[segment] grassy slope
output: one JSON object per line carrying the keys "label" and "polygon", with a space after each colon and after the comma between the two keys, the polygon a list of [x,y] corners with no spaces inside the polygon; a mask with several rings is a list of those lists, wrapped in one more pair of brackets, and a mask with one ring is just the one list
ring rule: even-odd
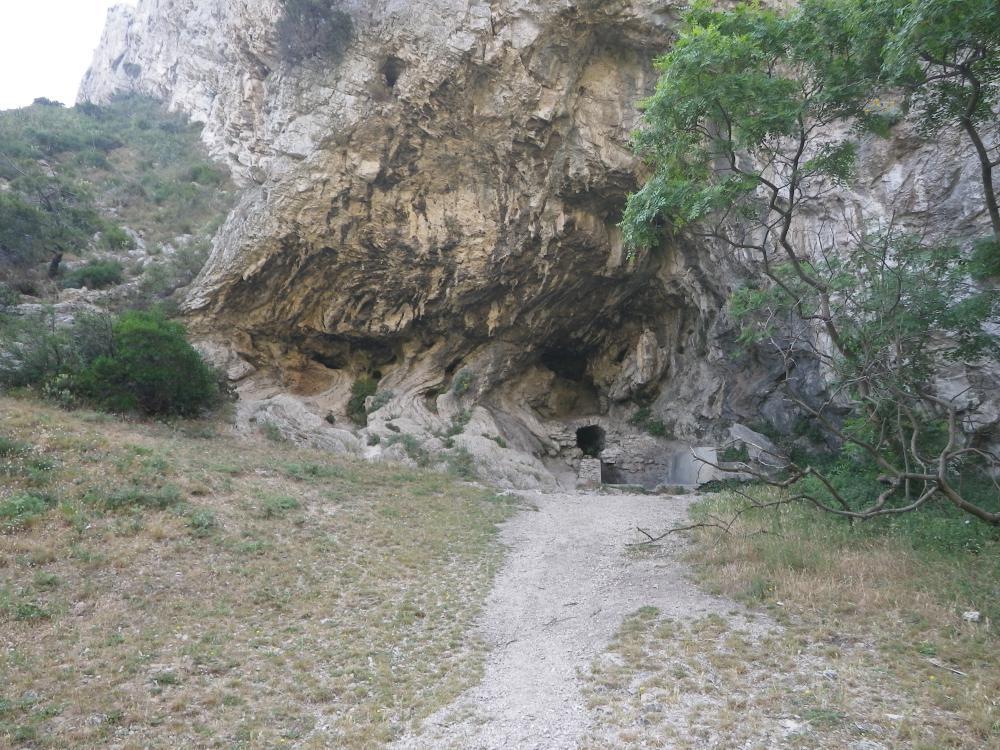
{"label": "grassy slope", "polygon": [[413,720],[444,704],[479,677],[482,649],[467,633],[500,558],[494,526],[510,512],[510,505],[491,494],[437,474],[353,463],[282,444],[237,440],[216,423],[134,424],[87,412],[66,413],[31,401],[0,399],[0,614],[0,746],[99,747],[379,747]]}
{"label": "grassy slope", "polygon": [[[944,513],[855,528],[805,507],[784,505],[779,512],[747,514],[728,537],[705,528],[694,533],[690,556],[700,582],[714,592],[741,600],[758,613],[756,627],[738,627],[714,616],[684,623],[665,620],[652,608],[641,609],[623,626],[605,659],[597,661],[589,675],[590,700],[599,718],[588,747],[694,747],[703,747],[709,737],[725,738],[721,746],[823,748],[859,746],[920,749],[1000,747],[1000,671],[995,626],[1000,617],[1000,539],[993,529]],[[694,508],[695,515],[727,517],[741,500],[725,493],[709,497]],[[982,620],[976,625],[961,618],[966,610],[979,610]],[[668,716],[679,707],[682,725]]]}

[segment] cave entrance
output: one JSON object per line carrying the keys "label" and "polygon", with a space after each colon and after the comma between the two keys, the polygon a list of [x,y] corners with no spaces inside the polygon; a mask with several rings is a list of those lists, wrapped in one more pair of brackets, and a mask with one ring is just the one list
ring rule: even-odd
{"label": "cave entrance", "polygon": [[577,446],[586,456],[598,458],[600,453],[605,447],[605,430],[596,425],[590,425],[577,429],[576,434],[576,440]]}
{"label": "cave entrance", "polygon": [[583,382],[589,379],[587,375],[588,358],[585,352],[562,348],[549,348],[541,353],[540,360],[543,365],[560,377],[575,382]]}

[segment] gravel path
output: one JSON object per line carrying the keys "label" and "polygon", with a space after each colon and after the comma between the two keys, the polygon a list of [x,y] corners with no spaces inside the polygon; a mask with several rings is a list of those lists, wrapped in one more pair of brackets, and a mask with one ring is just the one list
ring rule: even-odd
{"label": "gravel path", "polygon": [[[693,617],[730,610],[732,603],[704,594],[688,580],[684,566],[671,555],[632,555],[624,543],[637,540],[636,525],[654,531],[683,523],[691,498],[670,496],[524,493],[525,501],[538,511],[525,510],[506,523],[501,535],[510,550],[486,604],[481,627],[491,649],[482,683],[424,722],[419,734],[406,736],[392,746],[398,750],[458,748],[465,750],[567,750],[575,747],[590,723],[577,676],[606,646],[626,615],[647,604],[672,617]],[[670,539],[664,549],[677,549],[682,541]]]}

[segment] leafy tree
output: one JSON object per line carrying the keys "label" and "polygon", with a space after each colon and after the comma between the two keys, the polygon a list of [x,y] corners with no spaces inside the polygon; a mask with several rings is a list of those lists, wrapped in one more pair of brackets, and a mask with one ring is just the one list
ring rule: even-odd
{"label": "leafy tree", "polygon": [[860,4],[858,11],[863,22],[875,28],[889,28],[888,36],[883,45],[883,79],[887,85],[902,87],[909,107],[925,134],[934,134],[958,126],[973,145],[980,166],[984,199],[991,222],[995,241],[1000,241],[1000,220],[994,171],[1000,164],[1000,119],[996,116],[1000,101],[1000,4],[993,0],[877,0]]}
{"label": "leafy tree", "polygon": [[[963,474],[996,466],[997,458],[969,441],[961,423],[961,403],[938,396],[932,382],[936,362],[997,356],[997,339],[984,333],[1000,314],[998,296],[971,286],[964,247],[931,247],[888,226],[834,227],[834,238],[803,236],[802,213],[853,177],[858,134],[868,132],[887,136],[902,113],[885,106],[884,87],[905,79],[912,87],[908,99],[929,119],[937,79],[921,78],[902,52],[905,39],[927,39],[920,24],[938,17],[919,2],[878,2],[874,10],[858,0],[807,0],[786,14],[746,3],[724,12],[702,2],[691,7],[674,48],[657,62],[661,75],[654,95],[644,102],[644,121],[635,143],[652,168],[652,177],[628,201],[621,226],[631,248],[650,247],[669,231],[688,230],[749,259],[770,283],[760,288],[743,290],[733,301],[733,311],[746,324],[745,339],[773,344],[791,371],[803,355],[821,360],[830,376],[830,399],[818,405],[789,393],[797,404],[844,444],[844,456],[873,469],[865,493],[846,492],[834,472],[792,462],[779,483],[795,489],[791,499],[809,501],[828,511],[854,519],[906,512],[941,498],[989,523],[1000,524],[1000,513],[989,502],[975,502],[961,489]],[[854,417],[845,421],[839,417],[846,403]],[[986,123],[977,113],[970,121]]]}
{"label": "leafy tree", "polygon": [[70,327],[58,327],[53,312],[47,311],[37,316],[0,318],[0,385],[33,387],[69,406],[84,400],[114,412],[138,412],[149,415],[193,415],[217,402],[220,396],[217,377],[188,342],[182,325],[168,320],[157,312],[128,312],[117,318],[104,314],[80,314]]}
{"label": "leafy tree", "polygon": [[137,411],[149,415],[195,415],[218,399],[217,381],[211,370],[187,341],[183,325],[167,320],[157,313],[131,312],[122,315],[113,325],[110,353],[99,355],[81,372],[73,378],[72,390],[112,411]]}

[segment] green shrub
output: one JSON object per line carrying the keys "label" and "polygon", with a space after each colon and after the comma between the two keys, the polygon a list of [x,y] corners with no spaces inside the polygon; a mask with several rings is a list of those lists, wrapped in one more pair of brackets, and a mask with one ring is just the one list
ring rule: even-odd
{"label": "green shrub", "polygon": [[74,391],[111,412],[137,411],[147,415],[193,415],[217,402],[219,391],[216,376],[187,341],[183,326],[167,320],[157,313],[130,312],[121,316],[113,325],[113,354],[99,356],[74,378]]}
{"label": "green shrub", "polygon": [[451,475],[461,479],[469,480],[473,480],[477,479],[477,474],[474,459],[467,449],[461,447],[454,450],[452,454],[447,457],[446,462],[448,471]]}
{"label": "green shrub", "polygon": [[386,441],[386,446],[392,446],[398,444],[402,446],[408,457],[412,459],[419,467],[428,467],[431,463],[431,455],[414,435],[404,433],[391,436]]}
{"label": "green shrub", "polygon": [[209,186],[217,186],[222,184],[226,179],[224,174],[209,163],[203,163],[192,166],[187,175],[189,181],[202,185]]}
{"label": "green shrub", "polygon": [[449,438],[453,437],[462,433],[470,421],[472,416],[471,410],[463,409],[453,417],[451,425],[444,435]]}
{"label": "green shrub", "polygon": [[653,418],[650,407],[641,407],[628,419],[629,423],[644,430],[649,434],[655,437],[670,437],[670,431],[666,424],[661,420]]}
{"label": "green shrub", "polygon": [[353,26],[350,16],[340,9],[334,9],[332,0],[284,0],[282,14],[276,27],[278,47],[283,58],[293,63],[312,57],[321,57],[333,62],[339,62],[353,37]]}
{"label": "green shrub", "polygon": [[46,513],[53,504],[52,498],[29,494],[18,494],[0,502],[0,529],[7,531],[25,527],[37,518]]}
{"label": "green shrub", "polygon": [[461,397],[467,393],[472,387],[474,380],[474,374],[469,368],[464,368],[454,375],[452,383],[451,390],[457,397]]}
{"label": "green shrub", "polygon": [[291,496],[279,495],[265,497],[261,506],[261,516],[266,519],[283,517],[290,511],[299,509],[301,505],[297,499]]}
{"label": "green shrub", "polygon": [[734,442],[726,446],[724,450],[719,453],[718,460],[724,462],[747,462],[750,460],[749,453],[747,446],[743,444],[737,446]]}
{"label": "green shrub", "polygon": [[364,376],[356,380],[352,386],[351,393],[351,397],[348,402],[347,409],[348,417],[356,424],[360,426],[366,426],[368,413],[365,407],[365,401],[370,396],[374,396],[377,389],[377,381],[369,376]]}
{"label": "green shrub", "polygon": [[30,445],[21,441],[0,435],[0,458],[13,458],[27,453],[31,447]]}
{"label": "green shrub", "polygon": [[56,329],[53,311],[47,310],[40,314],[21,317],[10,320],[0,333],[0,384],[13,388],[35,386],[41,386],[60,373],[70,369],[74,363],[70,336],[67,331]]}
{"label": "green shrub", "polygon": [[152,248],[181,234],[193,234],[200,240],[211,236],[228,211],[233,195],[225,168],[213,166],[199,139],[200,126],[186,122],[182,116],[167,112],[161,102],[139,97],[123,97],[105,106],[83,105],[69,109],[42,105],[0,112],[0,176],[10,188],[0,193],[0,264],[22,267],[49,259],[55,247],[71,254],[85,251],[99,232],[101,246],[115,252],[133,247],[133,241],[118,223],[135,228]]}
{"label": "green shrub", "polygon": [[62,247],[77,250],[85,247],[93,233],[99,229],[96,212],[78,207],[78,202],[67,189],[66,197],[60,197],[51,211],[36,206],[28,195],[21,195],[13,191],[0,192],[0,260],[15,264],[34,262],[51,255],[51,247]]}
{"label": "green shrub", "polygon": [[650,419],[645,425],[647,433],[655,437],[669,437],[670,433],[666,425],[662,420],[656,419]]}
{"label": "green shrub", "polygon": [[135,248],[135,242],[131,235],[119,226],[115,224],[108,224],[101,233],[101,240],[103,245],[110,250],[130,250]]}
{"label": "green shrub", "polygon": [[386,390],[382,391],[378,391],[374,396],[370,408],[367,410],[369,415],[382,408],[390,402],[394,396],[394,392],[390,390]]}
{"label": "green shrub", "polygon": [[160,510],[176,505],[182,501],[183,495],[180,489],[174,485],[166,485],[162,487],[152,489],[138,485],[129,485],[115,490],[102,498],[97,498],[99,503],[112,510],[123,510],[135,508],[146,508]]}
{"label": "green shrub", "polygon": [[19,303],[21,294],[19,292],[7,284],[0,282],[0,315],[5,314],[9,308],[13,307]]}
{"label": "green shrub", "polygon": [[276,443],[287,443],[288,440],[277,425],[270,422],[261,422],[260,427],[261,431],[265,438],[270,441]]}
{"label": "green shrub", "polygon": [[207,536],[218,527],[218,522],[213,512],[208,509],[197,509],[192,511],[188,518],[188,525],[194,535],[200,537]]}
{"label": "green shrub", "polygon": [[969,264],[971,276],[977,280],[985,280],[1000,277],[1000,243],[994,237],[977,241],[974,245]]}
{"label": "green shrub", "polygon": [[63,288],[79,288],[86,287],[90,289],[102,289],[116,284],[120,284],[123,280],[123,267],[119,262],[112,260],[101,261],[95,260],[89,262],[85,265],[66,274],[62,281]]}

